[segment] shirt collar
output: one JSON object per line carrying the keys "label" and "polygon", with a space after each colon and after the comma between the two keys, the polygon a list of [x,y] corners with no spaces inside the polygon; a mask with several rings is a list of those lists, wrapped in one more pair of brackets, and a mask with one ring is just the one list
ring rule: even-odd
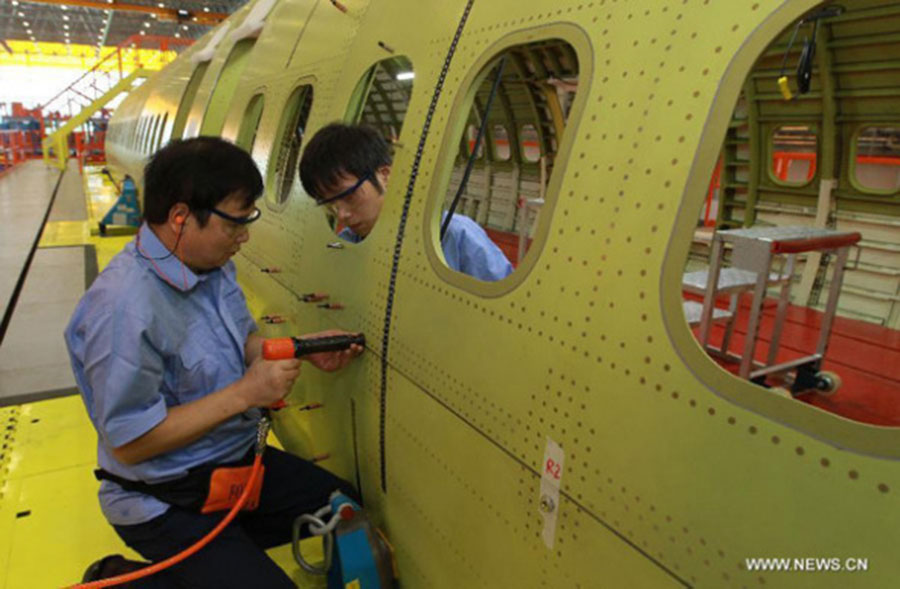
{"label": "shirt collar", "polygon": [[193,289],[201,278],[165,247],[148,225],[144,223],[139,230],[135,245],[136,255],[147,262],[151,270],[161,279],[174,288],[182,292],[186,292]]}

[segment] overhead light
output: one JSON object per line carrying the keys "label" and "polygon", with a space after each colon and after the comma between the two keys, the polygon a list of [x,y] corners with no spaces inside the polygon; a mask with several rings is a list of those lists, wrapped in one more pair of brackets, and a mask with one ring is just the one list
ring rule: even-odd
{"label": "overhead light", "polygon": [[164,3],[160,2],[159,4],[158,2],[158,7],[162,8],[166,8],[165,7]]}
{"label": "overhead light", "polygon": [[29,38],[33,41],[35,41],[36,40],[34,36],[32,36]]}
{"label": "overhead light", "polygon": [[26,27],[30,26],[30,25],[28,21],[23,21],[23,25]]}
{"label": "overhead light", "polygon": [[64,21],[68,21],[69,19],[68,15],[63,15],[63,17],[62,17]]}
{"label": "overhead light", "polygon": [[204,6],[203,11],[209,13],[207,12],[211,12],[210,11],[209,7],[205,7]]}
{"label": "overhead light", "polygon": [[175,38],[180,38],[180,33],[176,32],[174,35]]}
{"label": "overhead light", "polygon": [[144,30],[141,30],[140,32],[140,36],[141,34],[142,36],[146,34]]}
{"label": "overhead light", "polygon": [[182,29],[184,30],[188,30],[188,25],[182,25]]}
{"label": "overhead light", "polygon": [[27,29],[26,33],[30,35],[32,34],[32,30],[31,29]]}
{"label": "overhead light", "polygon": [[23,12],[18,12],[18,16],[24,18],[24,16],[25,16]]}
{"label": "overhead light", "polygon": [[414,72],[401,72],[396,75],[396,80],[401,81],[410,80],[414,78],[415,76]]}
{"label": "overhead light", "polygon": [[68,10],[68,6],[64,4],[62,6],[61,4],[61,9],[64,11]]}
{"label": "overhead light", "polygon": [[150,27],[150,23],[148,22],[144,22],[146,23],[143,23],[145,28],[149,28]]}
{"label": "overhead light", "polygon": [[11,6],[18,6],[19,4],[20,3],[16,0],[13,0],[11,4],[13,5]]}
{"label": "overhead light", "polygon": [[150,17],[156,19],[157,17],[158,16],[154,13],[151,13]]}
{"label": "overhead light", "polygon": [[63,27],[66,31],[67,30],[69,29],[69,25],[65,24],[64,23]]}

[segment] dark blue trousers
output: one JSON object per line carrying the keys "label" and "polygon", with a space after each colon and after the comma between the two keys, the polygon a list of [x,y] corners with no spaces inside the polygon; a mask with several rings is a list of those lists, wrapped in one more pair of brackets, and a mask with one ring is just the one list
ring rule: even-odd
{"label": "dark blue trousers", "polygon": [[[327,503],[331,493],[338,489],[357,499],[357,494],[350,483],[309,462],[271,447],[264,454],[265,476],[259,504],[256,510],[242,513],[214,540],[200,551],[171,568],[129,585],[139,589],[162,588],[213,588],[220,589],[253,587],[294,589],[295,585],[287,575],[265,554],[264,550],[290,541],[292,524],[297,516],[315,511]],[[179,553],[203,537],[221,521],[227,512],[222,512],[204,515],[172,506],[165,514],[141,524],[113,527],[126,544],[148,560],[158,562]]]}

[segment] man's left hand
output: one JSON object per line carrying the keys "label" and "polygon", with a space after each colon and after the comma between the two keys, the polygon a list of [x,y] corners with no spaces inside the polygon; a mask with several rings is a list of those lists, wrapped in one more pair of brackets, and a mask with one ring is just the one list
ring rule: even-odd
{"label": "man's left hand", "polygon": [[[312,354],[302,357],[317,368],[324,371],[331,372],[341,369],[354,358],[359,355],[364,351],[363,347],[357,344],[353,344],[349,349],[341,351],[327,352]],[[337,330],[328,330],[320,332],[305,334],[299,339],[307,339],[343,335],[356,335],[355,333]]]}

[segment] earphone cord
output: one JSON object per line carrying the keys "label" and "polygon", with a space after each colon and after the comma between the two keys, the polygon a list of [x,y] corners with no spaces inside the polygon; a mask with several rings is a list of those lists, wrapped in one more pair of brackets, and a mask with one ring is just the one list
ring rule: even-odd
{"label": "earphone cord", "polygon": [[186,270],[184,262],[180,259],[182,270],[183,286],[180,287],[172,282],[156,263],[156,261],[160,261],[165,260],[174,255],[178,248],[184,229],[184,224],[182,223],[173,248],[169,253],[161,257],[151,257],[146,255],[142,250],[140,243],[140,232],[138,232],[136,239],[136,251],[139,256],[149,261],[153,266],[157,272],[157,274],[161,277],[172,287],[183,291],[187,289],[187,279]]}
{"label": "earphone cord", "polygon": [[140,244],[140,230],[137,234],[136,239],[136,250],[139,256],[150,261],[160,261],[165,260],[174,255],[177,250],[184,228],[184,224],[182,223],[173,249],[167,254],[161,257],[151,257],[144,254]]}

